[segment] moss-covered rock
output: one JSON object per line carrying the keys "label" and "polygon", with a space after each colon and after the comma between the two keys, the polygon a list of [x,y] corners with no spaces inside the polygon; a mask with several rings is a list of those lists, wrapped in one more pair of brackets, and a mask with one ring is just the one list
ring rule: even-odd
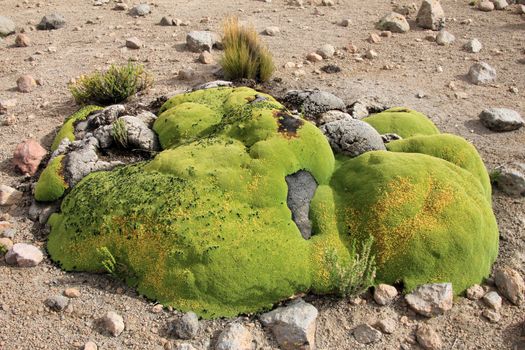
{"label": "moss-covered rock", "polygon": [[102,107],[91,105],[89,105],[82,108],[73,114],[68,118],[66,120],[58,132],[53,141],[51,148],[52,151],[55,151],[58,147],[63,139],[66,138],[70,141],[75,141],[74,129],[77,122],[84,120],[93,112],[102,109]]}
{"label": "moss-covered rock", "polygon": [[[122,167],[108,172],[95,172],[84,178],[64,199],[60,213],[51,216],[48,252],[65,270],[102,272],[109,271],[124,279],[148,297],[181,310],[192,310],[204,317],[229,316],[268,309],[275,303],[299,292],[332,293],[340,289],[334,277],[334,256],[340,266],[349,266],[355,254],[352,247],[372,236],[378,268],[378,282],[402,282],[410,290],[419,283],[452,281],[456,294],[487,276],[497,253],[498,233],[490,202],[490,187],[486,188],[486,173],[475,150],[460,138],[440,134],[430,120],[417,112],[391,112],[366,119],[379,133],[394,132],[406,138],[388,145],[391,151],[369,152],[352,159],[340,155],[336,160],[325,137],[313,124],[291,115],[271,97],[247,88],[216,88],[179,95],[166,102],[154,126],[164,150],[151,161]],[[314,235],[308,240],[303,239],[287,205],[287,176],[306,169],[319,184],[309,207]]]}

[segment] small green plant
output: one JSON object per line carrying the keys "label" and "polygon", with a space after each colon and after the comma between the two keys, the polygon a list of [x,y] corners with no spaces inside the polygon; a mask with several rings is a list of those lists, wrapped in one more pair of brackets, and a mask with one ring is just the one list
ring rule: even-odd
{"label": "small green plant", "polygon": [[69,85],[68,87],[77,103],[81,104],[92,103],[107,105],[121,102],[140,91],[145,90],[153,84],[153,80],[149,73],[145,71],[143,66],[134,64],[130,62],[122,66],[111,65],[107,71],[103,72],[95,72],[91,74],[80,77],[76,82]]}
{"label": "small green plant", "polygon": [[128,135],[125,123],[122,119],[119,119],[113,123],[112,126],[112,130],[111,132],[114,140],[121,146],[125,148],[127,148],[128,144]]}
{"label": "small green plant", "polygon": [[262,44],[254,26],[244,27],[240,25],[237,18],[233,17],[226,20],[224,26],[224,36],[223,40],[224,54],[220,62],[226,78],[231,80],[244,79],[252,79],[262,82],[268,81],[273,73],[275,68],[272,57],[267,47]]}
{"label": "small green plant", "polygon": [[376,272],[375,256],[371,254],[371,250],[374,238],[370,237],[362,243],[359,251],[357,251],[355,240],[352,244],[350,251],[352,261],[347,265],[341,264],[334,248],[327,250],[326,255],[327,262],[332,266],[330,273],[334,288],[336,294],[342,297],[353,296],[357,295],[365,291],[374,284]]}
{"label": "small green plant", "polygon": [[98,247],[97,252],[100,256],[101,262],[102,265],[109,274],[115,275],[116,271],[116,264],[117,266],[116,260],[112,254],[106,246],[99,248]]}
{"label": "small green plant", "polygon": [[496,183],[498,179],[501,175],[501,169],[499,169],[497,168],[489,172],[489,175],[490,181],[492,184]]}

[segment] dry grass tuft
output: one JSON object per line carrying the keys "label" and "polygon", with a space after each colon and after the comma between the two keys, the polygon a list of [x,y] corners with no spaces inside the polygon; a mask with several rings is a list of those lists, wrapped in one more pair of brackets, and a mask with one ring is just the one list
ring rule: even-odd
{"label": "dry grass tuft", "polygon": [[264,82],[269,80],[273,73],[275,68],[272,56],[266,46],[262,44],[254,26],[244,27],[240,25],[237,17],[231,17],[226,20],[224,24],[224,36],[223,40],[224,50],[224,54],[220,62],[224,72],[225,78],[231,80],[244,79],[252,79],[260,82]]}

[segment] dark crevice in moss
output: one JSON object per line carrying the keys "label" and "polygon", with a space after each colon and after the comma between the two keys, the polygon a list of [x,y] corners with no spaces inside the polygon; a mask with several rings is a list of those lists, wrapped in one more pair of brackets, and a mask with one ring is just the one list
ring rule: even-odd
{"label": "dark crevice in moss", "polygon": [[282,133],[289,137],[297,137],[297,130],[304,124],[303,120],[295,116],[287,110],[283,109],[282,110],[274,112],[274,115],[277,120],[278,126],[278,132]]}

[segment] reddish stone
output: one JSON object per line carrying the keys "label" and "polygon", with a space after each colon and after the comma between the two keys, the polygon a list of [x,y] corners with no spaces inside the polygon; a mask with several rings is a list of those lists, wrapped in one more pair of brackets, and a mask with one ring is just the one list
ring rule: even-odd
{"label": "reddish stone", "polygon": [[28,139],[17,145],[13,157],[13,162],[16,167],[23,173],[27,173],[31,175],[34,175],[47,152],[36,140],[32,139]]}

